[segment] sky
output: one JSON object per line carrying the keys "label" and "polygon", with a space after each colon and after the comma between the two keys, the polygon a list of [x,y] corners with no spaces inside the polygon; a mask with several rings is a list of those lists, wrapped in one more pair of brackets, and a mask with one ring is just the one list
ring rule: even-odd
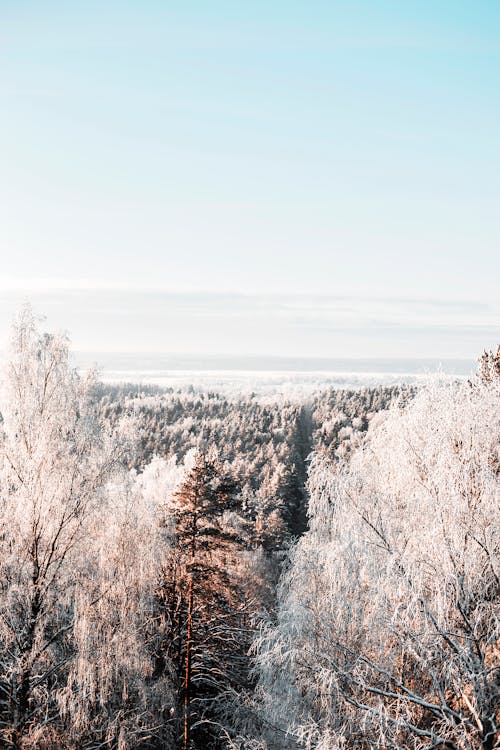
{"label": "sky", "polygon": [[13,314],[27,298],[52,327],[68,329],[76,349],[99,351],[159,351],[347,357],[366,356],[474,357],[499,341],[500,201],[500,3],[489,0],[306,2],[141,1],[71,2],[0,0],[0,339],[4,339]]}

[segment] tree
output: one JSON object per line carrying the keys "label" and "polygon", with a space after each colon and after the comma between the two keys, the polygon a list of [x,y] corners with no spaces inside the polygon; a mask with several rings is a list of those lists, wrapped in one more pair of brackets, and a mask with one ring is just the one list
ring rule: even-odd
{"label": "tree", "polygon": [[488,351],[484,351],[479,361],[479,375],[482,380],[488,383],[500,383],[500,345],[496,348],[496,352]]}
{"label": "tree", "polygon": [[151,606],[159,566],[153,513],[141,505],[141,495],[130,484],[121,465],[123,436],[104,434],[96,417],[93,401],[94,376],[81,377],[69,366],[67,337],[40,333],[30,309],[25,309],[15,323],[5,372],[1,408],[3,421],[0,445],[0,734],[2,746],[9,748],[98,747],[105,741],[109,747],[135,748],[149,736],[162,736],[161,705],[170,700],[165,682],[158,698],[158,685],[151,685],[152,660],[148,645],[153,641]]}
{"label": "tree", "polygon": [[380,747],[405,750],[490,750],[498,746],[500,679],[498,651],[500,645],[499,590],[498,461],[497,385],[491,379],[476,380],[474,386],[437,383],[425,387],[406,408],[396,408],[369,429],[366,442],[344,467],[333,466],[319,453],[312,462],[310,476],[310,528],[293,551],[282,581],[277,622],[265,628],[256,645],[260,692],[268,721],[321,750]]}
{"label": "tree", "polygon": [[32,313],[25,308],[14,327],[2,403],[3,428],[0,477],[2,498],[0,529],[1,559],[1,607],[2,731],[5,742],[16,747],[54,712],[52,689],[70,657],[67,636],[73,621],[72,603],[77,566],[73,567],[79,552],[86,521],[116,460],[114,447],[103,442],[89,414],[90,379],[82,379],[69,367],[66,337],[38,333]]}
{"label": "tree", "polygon": [[215,459],[204,454],[198,454],[184,481],[174,494],[172,502],[166,510],[166,518],[174,518],[176,542],[173,548],[169,568],[165,571],[164,606],[170,623],[169,658],[177,664],[178,678],[181,683],[182,727],[180,744],[183,750],[193,746],[209,747],[221,730],[217,704],[234,683],[245,678],[248,634],[245,625],[248,603],[244,593],[242,577],[244,566],[243,552],[249,525],[237,512],[241,504],[238,485]]}

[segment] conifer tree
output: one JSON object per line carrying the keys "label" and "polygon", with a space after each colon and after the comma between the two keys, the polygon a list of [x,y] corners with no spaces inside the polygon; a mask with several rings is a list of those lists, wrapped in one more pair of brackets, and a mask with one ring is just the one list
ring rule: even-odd
{"label": "conifer tree", "polygon": [[179,732],[179,746],[186,750],[190,747],[210,747],[216,733],[218,706],[221,696],[239,676],[246,665],[241,641],[246,610],[246,602],[241,579],[241,558],[248,533],[248,523],[237,513],[241,504],[238,485],[216,460],[204,454],[199,454],[193,467],[174,495],[169,511],[175,522],[175,542],[163,594],[170,627],[168,648],[170,657],[176,662],[180,686],[182,727]]}

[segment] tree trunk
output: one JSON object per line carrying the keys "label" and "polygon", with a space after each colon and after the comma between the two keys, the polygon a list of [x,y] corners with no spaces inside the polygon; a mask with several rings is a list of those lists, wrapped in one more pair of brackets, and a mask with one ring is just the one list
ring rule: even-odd
{"label": "tree trunk", "polygon": [[193,576],[191,572],[189,579],[187,609],[187,622],[186,645],[185,671],[184,690],[184,720],[183,743],[183,750],[188,750],[189,745],[190,725],[189,717],[190,699],[191,675],[191,658],[192,636],[192,621],[193,599]]}

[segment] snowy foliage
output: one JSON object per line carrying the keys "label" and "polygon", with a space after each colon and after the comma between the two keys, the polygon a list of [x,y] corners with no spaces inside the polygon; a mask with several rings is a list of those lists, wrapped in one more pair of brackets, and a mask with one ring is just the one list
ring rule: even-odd
{"label": "snowy foliage", "polygon": [[422,748],[493,748],[498,740],[500,622],[499,618],[498,427],[498,381],[477,379],[472,385],[433,384],[422,390],[405,409],[396,407],[369,432],[365,443],[340,472],[321,454],[313,459],[310,475],[310,529],[295,547],[282,580],[277,623],[267,627],[255,645],[260,696],[267,720],[278,728],[287,729],[306,746],[331,750],[341,747]]}
{"label": "snowy foliage", "polygon": [[148,650],[153,616],[153,595],[162,553],[161,533],[148,497],[128,478],[121,465],[122,446],[114,435],[104,434],[95,418],[91,398],[94,383],[91,375],[83,381],[69,366],[66,337],[40,334],[30,310],[24,310],[15,326],[4,382],[1,411],[3,419],[0,458],[0,667],[0,734],[4,747],[96,747],[105,740],[122,749],[137,746],[158,727],[161,711],[168,708],[169,687],[151,684],[152,658]]}
{"label": "snowy foliage", "polygon": [[41,333],[29,308],[15,322],[2,383],[0,433],[0,746],[14,750],[132,749],[235,750],[369,750],[492,750],[499,745],[499,564],[498,481],[500,465],[498,434],[499,354],[483,354],[479,376],[467,384],[434,381],[421,390],[386,388],[318,394],[308,403],[262,402],[252,398],[229,399],[213,393],[112,390],[98,385],[92,372],[83,378],[69,366],[67,337]]}

